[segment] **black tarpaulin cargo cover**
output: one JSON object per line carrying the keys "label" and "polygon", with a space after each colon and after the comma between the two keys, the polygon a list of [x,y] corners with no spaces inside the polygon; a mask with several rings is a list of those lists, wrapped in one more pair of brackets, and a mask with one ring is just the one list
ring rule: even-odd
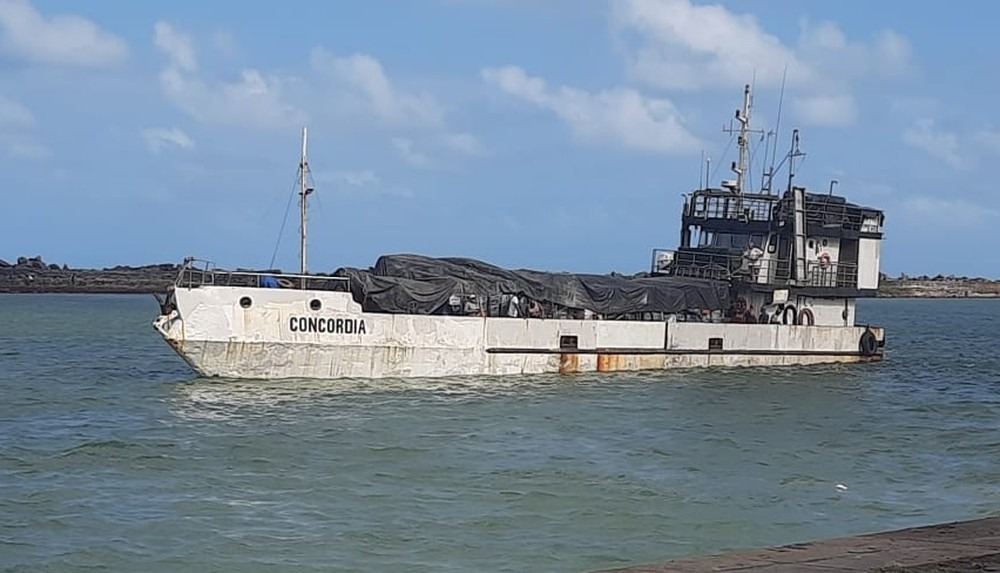
{"label": "black tarpaulin cargo cover", "polygon": [[462,258],[439,258],[410,254],[397,254],[381,256],[371,269],[341,268],[333,274],[351,279],[351,293],[366,311],[394,313],[437,314],[447,307],[453,295],[475,295],[483,300],[494,295],[518,295],[542,303],[570,309],[589,310],[599,314],[614,315],[647,312],[679,313],[688,310],[719,310],[729,307],[729,289],[725,282],[680,277],[603,275],[506,269],[474,259]]}

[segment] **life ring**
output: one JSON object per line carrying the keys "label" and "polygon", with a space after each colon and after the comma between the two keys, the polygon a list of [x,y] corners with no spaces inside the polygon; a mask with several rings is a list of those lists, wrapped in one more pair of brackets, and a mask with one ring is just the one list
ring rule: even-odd
{"label": "life ring", "polygon": [[814,315],[811,309],[808,308],[804,308],[799,311],[796,324],[806,324],[809,326],[813,326],[815,323]]}
{"label": "life ring", "polygon": [[817,258],[820,266],[823,268],[830,266],[831,262],[831,258],[828,252],[822,252]]}
{"label": "life ring", "polygon": [[862,335],[859,342],[859,351],[862,356],[869,357],[875,354],[878,346],[878,342],[874,334],[870,329],[866,329]]}
{"label": "life ring", "polygon": [[[797,324],[797,316],[798,316],[796,307],[793,305],[786,305],[782,311],[782,320],[783,324],[787,325],[792,324],[792,325]],[[789,321],[789,311],[791,311],[791,321]]]}
{"label": "life ring", "polygon": [[283,288],[294,288],[295,285],[293,281],[287,278],[282,277],[277,279],[277,283]]}

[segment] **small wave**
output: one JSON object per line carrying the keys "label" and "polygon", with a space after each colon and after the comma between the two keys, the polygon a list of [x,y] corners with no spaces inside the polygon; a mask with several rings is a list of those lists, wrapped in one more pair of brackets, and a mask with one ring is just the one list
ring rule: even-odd
{"label": "small wave", "polygon": [[818,477],[806,474],[792,474],[794,475],[787,476],[779,480],[779,485],[813,485],[823,483],[827,480]]}
{"label": "small wave", "polygon": [[397,453],[406,454],[425,454],[434,450],[427,448],[418,448],[390,445],[369,445],[364,447],[365,449],[372,452],[393,454]]}
{"label": "small wave", "polygon": [[174,444],[168,443],[144,444],[113,439],[109,440],[98,440],[88,441],[66,449],[56,453],[54,457],[61,458],[80,456],[103,456],[111,453],[138,452],[138,455],[132,456],[138,459],[165,459],[173,457],[160,453],[151,453],[150,449],[163,448],[173,448]]}
{"label": "small wave", "polygon": [[131,448],[135,445],[119,440],[102,440],[100,441],[90,441],[64,450],[57,455],[60,457],[64,457],[79,454],[97,453],[112,450],[118,450]]}

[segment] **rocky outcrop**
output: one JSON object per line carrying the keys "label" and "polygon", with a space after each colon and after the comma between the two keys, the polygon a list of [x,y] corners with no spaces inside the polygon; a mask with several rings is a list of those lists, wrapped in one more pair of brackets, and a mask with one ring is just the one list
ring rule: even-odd
{"label": "rocky outcrop", "polygon": [[173,283],[179,271],[179,265],[171,264],[162,264],[133,267],[129,266],[118,266],[102,269],[71,269],[67,265],[49,264],[45,263],[40,256],[30,257],[21,256],[14,265],[0,261],[0,292],[29,293],[143,293],[162,292]]}

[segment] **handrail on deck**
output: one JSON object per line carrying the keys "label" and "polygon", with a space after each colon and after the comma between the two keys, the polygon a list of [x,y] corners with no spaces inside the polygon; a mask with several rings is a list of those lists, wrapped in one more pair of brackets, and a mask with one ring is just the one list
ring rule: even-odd
{"label": "handrail on deck", "polygon": [[193,288],[204,286],[235,286],[255,288],[283,288],[288,289],[345,291],[349,290],[349,279],[345,277],[322,275],[298,274],[279,272],[217,269],[213,262],[188,257],[184,260],[175,282],[176,287]]}
{"label": "handrail on deck", "polygon": [[[747,280],[755,283],[760,282],[777,286],[785,286],[795,283],[792,276],[793,262],[791,258],[781,259],[768,256],[761,259],[756,265],[740,254],[681,250],[672,253],[668,262],[659,268],[655,250],[653,272],[667,272],[676,276],[722,280]],[[809,260],[806,266],[806,276],[796,282],[801,286],[837,288],[853,288],[857,285],[858,264],[834,261],[827,263]]]}

